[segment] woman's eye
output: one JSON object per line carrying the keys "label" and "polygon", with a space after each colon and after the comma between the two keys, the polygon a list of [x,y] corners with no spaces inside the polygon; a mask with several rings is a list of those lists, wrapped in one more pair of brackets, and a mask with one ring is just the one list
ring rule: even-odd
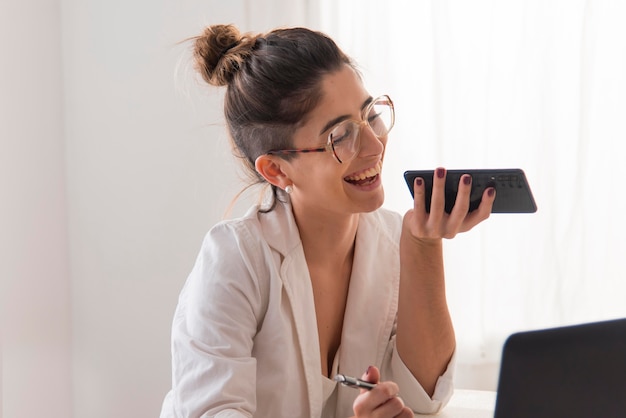
{"label": "woman's eye", "polygon": [[376,120],[380,118],[381,114],[381,112],[377,112],[379,113],[373,113],[368,117],[368,121],[370,124],[376,121]]}
{"label": "woman's eye", "polygon": [[349,138],[353,130],[349,127],[342,127],[336,129],[332,132],[331,133],[331,139],[333,143],[335,146],[342,142],[343,141]]}

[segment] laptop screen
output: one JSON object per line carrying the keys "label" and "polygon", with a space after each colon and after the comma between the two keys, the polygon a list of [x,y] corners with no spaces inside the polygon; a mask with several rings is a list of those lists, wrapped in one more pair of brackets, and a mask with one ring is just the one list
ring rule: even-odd
{"label": "laptop screen", "polygon": [[524,417],[541,418],[576,417],[596,418],[626,417],[626,318],[621,319],[517,333],[510,336],[504,344],[496,399],[495,418],[507,418]]}

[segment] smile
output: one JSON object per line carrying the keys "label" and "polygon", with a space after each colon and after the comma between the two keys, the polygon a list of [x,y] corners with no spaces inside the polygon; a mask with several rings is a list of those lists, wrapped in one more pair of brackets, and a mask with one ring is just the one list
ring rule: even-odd
{"label": "smile", "polygon": [[352,184],[359,185],[366,185],[375,182],[382,169],[382,161],[379,161],[375,166],[357,173],[355,173],[345,177],[344,180]]}

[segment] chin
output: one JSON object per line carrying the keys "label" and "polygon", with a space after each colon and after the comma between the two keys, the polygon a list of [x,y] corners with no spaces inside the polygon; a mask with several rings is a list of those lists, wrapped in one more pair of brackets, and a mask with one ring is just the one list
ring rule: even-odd
{"label": "chin", "polygon": [[363,210],[360,211],[364,213],[371,212],[372,212],[378,209],[383,206],[384,200],[384,192],[381,187],[380,193],[377,193],[377,196],[373,196],[369,199],[367,203],[363,205]]}

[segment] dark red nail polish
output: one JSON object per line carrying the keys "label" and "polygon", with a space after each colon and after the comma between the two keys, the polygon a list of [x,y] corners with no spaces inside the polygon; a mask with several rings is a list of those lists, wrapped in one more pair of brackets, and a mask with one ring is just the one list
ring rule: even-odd
{"label": "dark red nail polish", "polygon": [[443,178],[445,174],[445,170],[443,168],[439,168],[436,170],[436,174],[438,178]]}
{"label": "dark red nail polish", "polygon": [[417,178],[416,177],[415,182],[417,186],[422,186],[423,182],[422,178]]}
{"label": "dark red nail polish", "polygon": [[471,176],[469,175],[467,175],[463,177],[463,182],[465,185],[469,185],[471,182]]}
{"label": "dark red nail polish", "polygon": [[495,194],[495,190],[494,188],[490,188],[488,191],[488,196],[491,197]]}

